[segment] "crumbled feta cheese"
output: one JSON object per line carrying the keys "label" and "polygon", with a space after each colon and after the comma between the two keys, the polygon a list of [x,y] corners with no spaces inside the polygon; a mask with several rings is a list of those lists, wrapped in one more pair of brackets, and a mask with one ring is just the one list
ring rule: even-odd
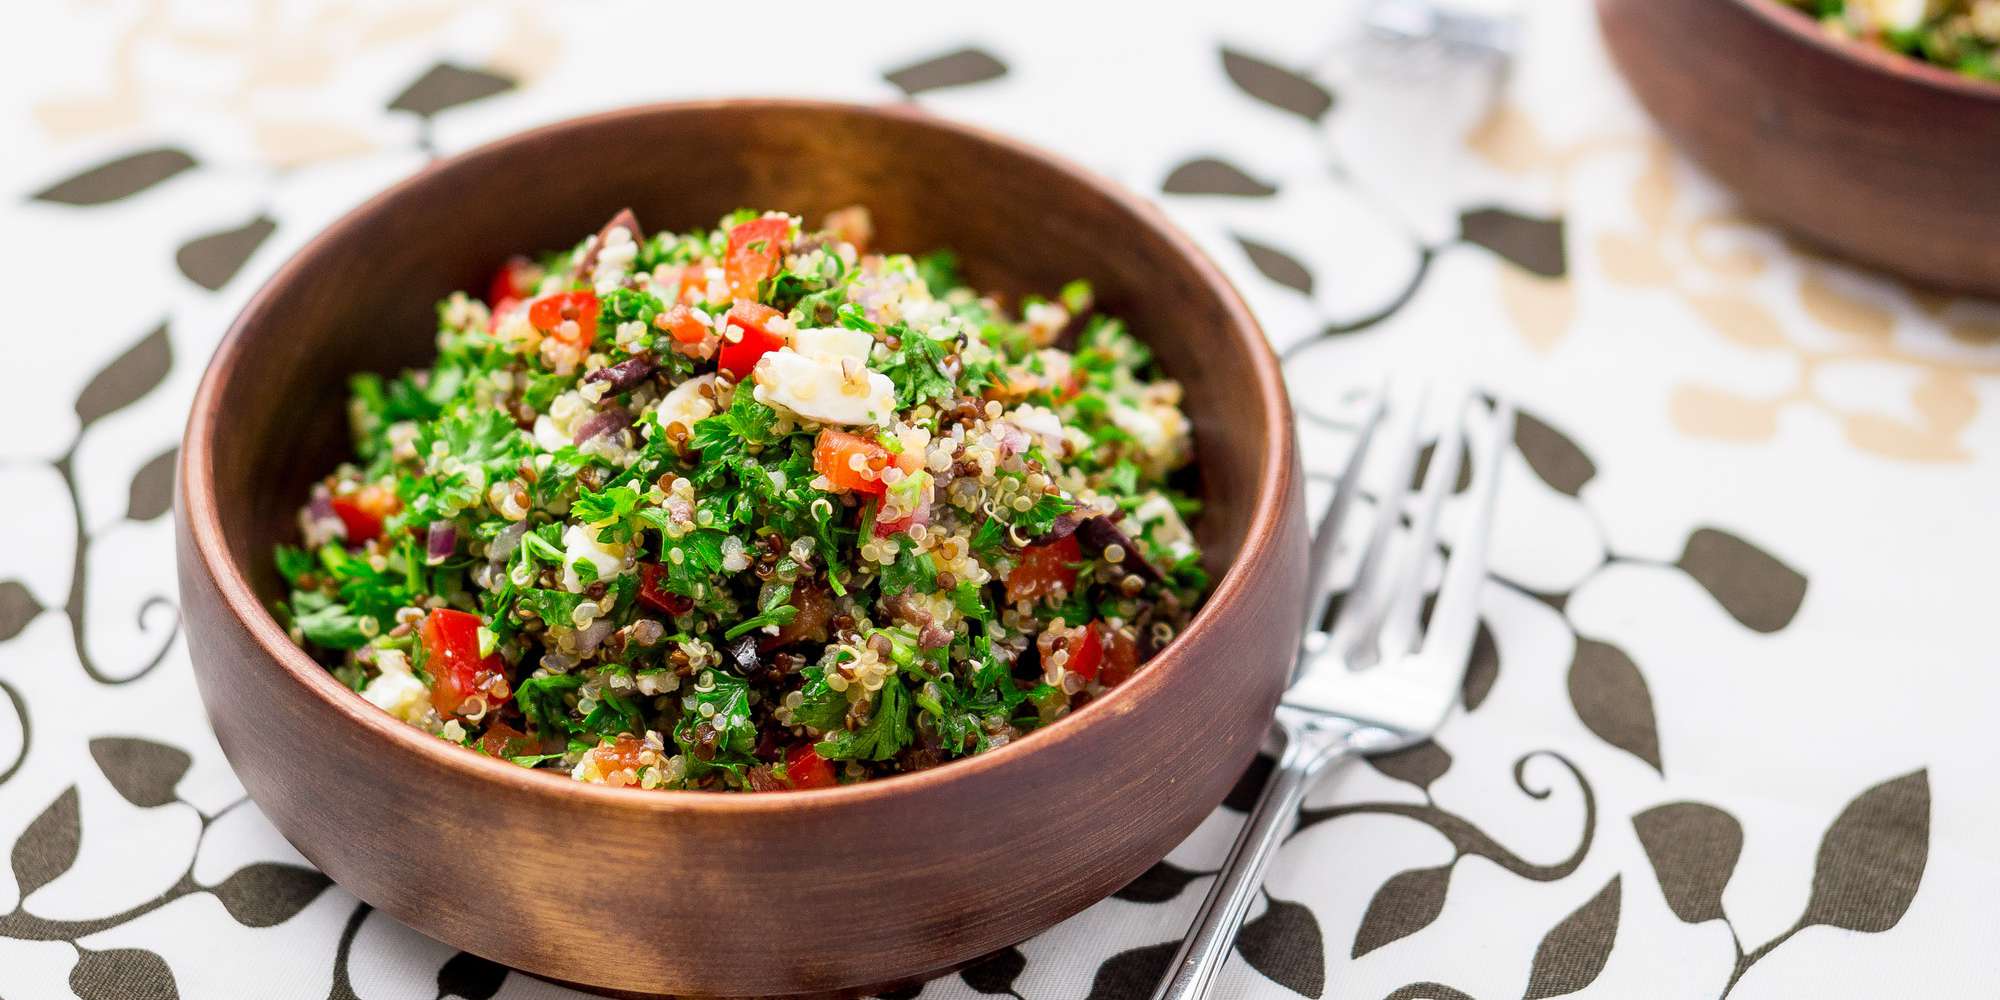
{"label": "crumbled feta cheese", "polygon": [[810,358],[823,358],[835,360],[850,358],[865,363],[874,344],[873,338],[865,332],[840,328],[812,328],[798,330],[794,349],[800,354]]}
{"label": "crumbled feta cheese", "polygon": [[787,347],[763,354],[753,372],[756,399],[768,405],[783,408],[807,420],[828,424],[858,425],[886,423],[895,413],[895,385],[887,376],[869,369],[851,357],[806,356]]}
{"label": "crumbled feta cheese", "polygon": [[608,543],[598,540],[595,528],[572,523],[565,531],[563,537],[565,548],[563,578],[564,588],[572,592],[581,592],[585,583],[575,567],[580,563],[587,562],[595,569],[597,579],[609,579],[626,571],[624,563],[626,546],[618,543]]}
{"label": "crumbled feta cheese", "polygon": [[1184,416],[1172,406],[1147,406],[1142,409],[1114,401],[1107,408],[1114,425],[1133,437],[1146,452],[1155,455],[1171,455],[1178,452],[1181,441],[1188,435],[1188,425]]}
{"label": "crumbled feta cheese", "polygon": [[1059,447],[1063,441],[1065,428],[1059,416],[1050,409],[1030,404],[1024,404],[1014,408],[1006,417],[1009,423],[1041,439],[1046,446]]}
{"label": "crumbled feta cheese", "polygon": [[1849,0],[1844,9],[1849,25],[1861,33],[1907,30],[1917,28],[1937,13],[1941,5],[1937,0]]}
{"label": "crumbled feta cheese", "polygon": [[553,419],[546,413],[537,416],[533,429],[533,434],[537,444],[543,451],[553,453],[570,444],[570,437],[558,429]]}
{"label": "crumbled feta cheese", "polygon": [[404,721],[413,724],[421,724],[430,710],[429,690],[425,685],[406,670],[399,672],[385,671],[370,681],[361,692],[364,699]]}
{"label": "crumbled feta cheese", "polygon": [[1153,493],[1133,510],[1133,518],[1142,526],[1143,532],[1153,541],[1165,547],[1176,559],[1181,558],[1194,550],[1193,536],[1169,499],[1157,493]]}
{"label": "crumbled feta cheese", "polygon": [[715,384],[719,380],[715,374],[707,374],[684,381],[663,397],[654,412],[655,421],[664,429],[679,422],[691,430],[695,422],[713,413],[714,406],[710,399],[702,394],[702,387]]}

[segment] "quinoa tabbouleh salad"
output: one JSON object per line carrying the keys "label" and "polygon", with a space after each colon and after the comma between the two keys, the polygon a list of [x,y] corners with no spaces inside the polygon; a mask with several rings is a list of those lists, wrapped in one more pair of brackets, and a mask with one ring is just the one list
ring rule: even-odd
{"label": "quinoa tabbouleh salad", "polygon": [[2000,0],[1785,0],[1819,18],[1827,30],[1837,36],[1879,45],[1983,80],[2000,81]]}
{"label": "quinoa tabbouleh salad", "polygon": [[1089,286],[1075,281],[1052,300],[1024,299],[1018,317],[962,285],[949,252],[919,257],[871,252],[869,215],[858,207],[833,213],[816,232],[784,213],[737,211],[712,231],[645,236],[628,210],[570,250],[506,262],[483,301],[458,292],[439,305],[436,364],[390,379],[366,373],[351,380],[355,458],[315,485],[300,515],[303,547],[280,546],[275,560],[290,589],[279,616],[349,687],[406,723],[479,752],[613,786],[730,790],[811,789],[929,767],[1017,740],[1124,681],[1185,625],[1208,584],[1187,522],[1198,504],[1168,483],[1193,457],[1179,384],[1155,377],[1148,352],[1117,320],[1093,314]]}

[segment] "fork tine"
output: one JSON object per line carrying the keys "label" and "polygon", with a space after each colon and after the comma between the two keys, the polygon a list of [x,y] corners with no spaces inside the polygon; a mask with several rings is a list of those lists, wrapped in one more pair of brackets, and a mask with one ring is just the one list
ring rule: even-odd
{"label": "fork tine", "polygon": [[1454,543],[1422,648],[1424,660],[1449,665],[1461,672],[1469,659],[1476,635],[1478,594],[1486,575],[1485,558],[1497,491],[1503,450],[1513,434],[1516,413],[1510,400],[1497,399],[1489,425],[1475,449],[1475,474],[1481,477],[1473,486],[1471,511]]}
{"label": "fork tine", "polygon": [[1377,498],[1376,517],[1353,582],[1345,597],[1333,630],[1334,641],[1341,645],[1348,660],[1356,666],[1369,665],[1357,661],[1357,653],[1372,647],[1380,622],[1384,589],[1387,584],[1385,566],[1389,544],[1398,527],[1403,506],[1408,493],[1421,427],[1421,418],[1429,387],[1419,388],[1416,401],[1402,421],[1391,462],[1387,487]]}
{"label": "fork tine", "polygon": [[1310,630],[1317,631],[1334,590],[1332,567],[1339,539],[1339,533],[1359,486],[1360,472],[1366,460],[1372,441],[1386,411],[1388,388],[1386,382],[1373,401],[1360,429],[1352,454],[1336,485],[1335,493],[1312,532],[1307,589],[1307,625]]}
{"label": "fork tine", "polygon": [[1440,433],[1417,505],[1410,535],[1405,543],[1397,572],[1392,577],[1394,590],[1383,621],[1380,644],[1382,656],[1389,657],[1410,653],[1417,647],[1421,607],[1430,557],[1435,545],[1440,512],[1461,465],[1463,444],[1462,425],[1470,394],[1460,394],[1448,411],[1450,415]]}

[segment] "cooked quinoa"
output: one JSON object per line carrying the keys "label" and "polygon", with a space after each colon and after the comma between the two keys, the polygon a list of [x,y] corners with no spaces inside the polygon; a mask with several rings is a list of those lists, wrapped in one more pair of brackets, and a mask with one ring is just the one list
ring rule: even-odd
{"label": "cooked quinoa", "polygon": [[413,726],[476,751],[591,782],[655,789],[767,790],[820,787],[928,767],[1015,741],[1125,681],[1185,626],[1207,584],[1189,524],[1199,505],[1179,488],[1193,456],[1179,385],[1154,373],[1148,350],[1115,319],[1096,314],[1083,282],[1010,310],[964,286],[951,256],[872,253],[865,210],[836,211],[814,232],[784,213],[737,211],[712,231],[646,236],[628,210],[569,250],[504,263],[483,300],[458,292],[439,304],[436,363],[395,377],[355,376],[349,413],[356,456],[315,485],[299,516],[302,547],[280,546],[275,559],[291,593],[278,609],[292,634],[365,699]]}
{"label": "cooked quinoa", "polygon": [[1957,71],[1971,77],[2000,81],[2000,0],[1786,0],[1793,5],[1818,17],[1828,30],[1840,36],[1877,44]]}

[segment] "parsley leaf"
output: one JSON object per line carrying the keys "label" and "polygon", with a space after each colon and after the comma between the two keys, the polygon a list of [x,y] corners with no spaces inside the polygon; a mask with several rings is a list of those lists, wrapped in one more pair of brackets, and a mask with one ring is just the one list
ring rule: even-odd
{"label": "parsley leaf", "polygon": [[899,325],[893,331],[899,339],[899,345],[891,360],[882,370],[896,386],[896,401],[899,409],[907,409],[920,403],[948,396],[955,392],[955,382],[943,372],[942,361],[948,349],[944,343],[931,339],[927,334]]}
{"label": "parsley leaf", "polygon": [[576,730],[570,719],[571,710],[566,698],[581,687],[585,678],[574,674],[552,674],[528,679],[515,688],[515,698],[528,722],[540,733],[567,734]]}
{"label": "parsley leaf", "polygon": [[910,698],[899,676],[890,676],[875,695],[875,709],[869,721],[855,729],[832,732],[827,739],[814,745],[816,752],[830,760],[888,760],[910,743],[914,735],[910,720]]}
{"label": "parsley leaf", "polygon": [[900,538],[899,550],[895,561],[882,567],[880,571],[880,584],[883,594],[893,596],[914,588],[928,594],[936,590],[936,570],[929,553],[922,552],[917,545],[906,538]]}

